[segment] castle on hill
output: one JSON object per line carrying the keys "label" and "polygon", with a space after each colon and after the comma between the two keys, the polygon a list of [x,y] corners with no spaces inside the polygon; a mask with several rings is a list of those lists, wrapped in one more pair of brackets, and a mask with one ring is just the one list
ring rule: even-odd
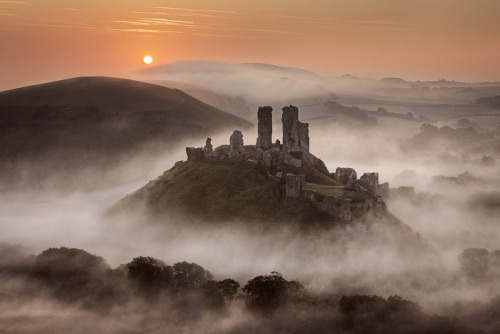
{"label": "castle on hill", "polygon": [[[252,161],[260,163],[266,167],[270,177],[285,181],[285,205],[291,205],[302,200],[307,200],[313,203],[321,210],[334,217],[342,220],[349,221],[355,216],[368,211],[379,213],[384,209],[385,205],[379,195],[378,173],[365,173],[358,179],[355,169],[339,167],[333,174],[329,172],[323,161],[309,152],[309,124],[300,122],[298,118],[298,107],[290,105],[282,108],[282,140],[272,141],[272,119],[273,109],[269,106],[259,107],[257,114],[258,122],[256,145],[244,145],[242,132],[236,129],[230,137],[229,145],[223,145],[214,149],[211,142],[211,138],[207,138],[205,147],[186,147],[187,161],[198,161],[206,159],[213,159],[217,160],[232,159]],[[335,181],[337,185],[317,185],[307,182],[305,174],[284,173],[288,166],[300,170],[306,164],[311,166],[319,173]]]}

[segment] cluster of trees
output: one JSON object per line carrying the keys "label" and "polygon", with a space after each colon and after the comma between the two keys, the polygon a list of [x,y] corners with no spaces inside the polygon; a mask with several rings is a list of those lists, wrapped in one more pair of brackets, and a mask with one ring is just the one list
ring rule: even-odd
{"label": "cluster of trees", "polygon": [[467,127],[459,127],[455,128],[448,126],[439,127],[428,123],[423,123],[420,128],[420,133],[410,139],[410,144],[424,146],[433,143],[437,139],[441,139],[448,140],[448,143],[453,142],[457,144],[466,143],[473,141],[490,139],[494,137],[492,133],[481,133],[471,126]]}
{"label": "cluster of trees", "polygon": [[[17,286],[19,290],[10,292],[18,295],[31,296],[49,296],[61,301],[103,314],[133,305],[149,325],[172,325],[172,319],[177,319],[183,326],[192,325],[209,314],[217,319],[227,316],[231,306],[245,311],[245,320],[234,324],[229,333],[245,333],[249,332],[270,333],[280,332],[293,333],[314,333],[331,332],[332,328],[344,333],[481,333],[481,331],[469,329],[458,321],[449,318],[426,315],[417,303],[395,296],[386,298],[370,295],[344,295],[339,299],[311,293],[298,281],[288,281],[278,272],[254,277],[243,286],[231,278],[216,281],[212,274],[196,263],[178,262],[171,266],[153,257],[138,257],[112,270],[103,258],[79,249],[69,248],[50,248],[35,256],[0,246],[4,257],[0,261],[0,282],[7,277],[17,279],[22,278],[27,284]],[[485,275],[498,267],[500,251],[489,252],[481,249],[467,249],[459,256],[465,272],[475,278],[478,273]]]}
{"label": "cluster of trees", "polygon": [[136,299],[151,305],[167,300],[178,302],[186,300],[212,310],[221,309],[234,299],[240,287],[238,282],[229,278],[219,281],[215,281],[212,274],[196,263],[180,262],[170,266],[166,264],[161,260],[151,257],[137,257],[113,270],[102,257],[92,255],[82,249],[64,248],[51,248],[34,257],[31,267],[26,271],[43,291],[47,291],[53,296],[62,301],[69,302],[77,302],[87,308],[105,310],[117,305]]}

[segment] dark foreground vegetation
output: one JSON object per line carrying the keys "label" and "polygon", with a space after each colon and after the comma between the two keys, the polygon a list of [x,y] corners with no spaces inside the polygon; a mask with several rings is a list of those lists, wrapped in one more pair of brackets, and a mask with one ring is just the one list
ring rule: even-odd
{"label": "dark foreground vegetation", "polygon": [[[128,333],[134,332],[149,333],[304,333],[497,333],[500,325],[500,298],[496,298],[480,309],[460,314],[460,318],[445,317],[426,313],[419,304],[396,295],[385,298],[373,295],[345,295],[329,293],[319,294],[309,292],[299,281],[286,279],[278,272],[254,277],[243,285],[230,278],[216,280],[212,273],[195,263],[179,262],[171,266],[156,258],[139,256],[113,270],[104,259],[80,249],[68,248],[50,248],[35,256],[18,246],[0,244],[0,304],[4,310],[6,301],[20,299],[28,302],[43,299],[107,318],[124,325],[118,330],[105,332]],[[498,251],[492,252],[481,249],[466,249],[459,257],[465,277],[475,280],[488,279],[498,279]],[[0,332],[4,328],[2,324],[8,317],[0,317]]]}

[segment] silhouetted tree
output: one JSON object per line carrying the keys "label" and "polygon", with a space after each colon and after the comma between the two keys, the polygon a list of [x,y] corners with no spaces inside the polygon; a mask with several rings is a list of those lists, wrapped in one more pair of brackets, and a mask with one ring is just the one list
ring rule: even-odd
{"label": "silhouetted tree", "polygon": [[176,288],[180,292],[194,288],[199,287],[208,281],[213,279],[213,275],[208,271],[201,266],[195,263],[189,263],[184,261],[174,264],[173,268],[175,284]]}
{"label": "silhouetted tree", "polygon": [[225,305],[224,301],[224,297],[221,290],[218,282],[213,280],[209,280],[202,285],[202,289],[206,306],[212,309],[219,309]]}
{"label": "silhouetted tree", "polygon": [[278,308],[284,306],[286,299],[287,290],[288,284],[287,280],[283,278],[281,274],[277,272],[272,272],[271,275],[261,275],[254,278],[247,282],[247,284],[243,287],[243,291],[247,294],[246,302],[249,307],[254,310],[265,313],[274,311]]}
{"label": "silhouetted tree", "polygon": [[379,296],[369,295],[353,295],[351,296],[342,296],[339,302],[338,306],[341,313],[349,315],[365,313],[377,312],[381,312],[385,309],[387,305],[387,301],[383,298]]}
{"label": "silhouetted tree", "polygon": [[87,306],[95,306],[100,302],[106,302],[110,296],[114,296],[118,293],[110,280],[111,269],[102,257],[96,256],[80,249],[61,247],[63,248],[51,248],[44,251],[35,258],[35,276],[43,281],[51,290],[54,296],[65,301],[81,301]]}
{"label": "silhouetted tree", "polygon": [[218,285],[219,289],[224,297],[229,301],[235,300],[234,299],[234,297],[238,291],[240,284],[234,280],[229,278],[226,279],[218,282]]}
{"label": "silhouetted tree", "polygon": [[173,278],[173,271],[171,267],[166,265],[163,261],[152,257],[141,257],[143,256],[134,258],[131,262],[127,264],[128,272],[128,277],[135,285],[139,292],[143,293],[145,297],[155,299],[158,294],[169,290],[173,290],[174,285]]}
{"label": "silhouetted tree", "polygon": [[344,317],[343,326],[353,332],[360,333],[384,333],[388,332],[395,333],[418,333],[422,332],[420,325],[424,320],[424,315],[419,304],[402,298],[396,295],[388,297],[387,300],[379,296],[369,295],[354,295],[352,296],[342,296],[339,302],[339,311]]}

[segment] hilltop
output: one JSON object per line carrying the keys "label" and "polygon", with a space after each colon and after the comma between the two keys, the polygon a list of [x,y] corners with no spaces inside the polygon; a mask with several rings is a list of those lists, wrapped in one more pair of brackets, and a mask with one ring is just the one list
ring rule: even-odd
{"label": "hilltop", "polygon": [[0,179],[16,182],[26,178],[32,181],[36,181],[58,173],[71,173],[70,178],[81,169],[90,167],[102,171],[118,164],[139,151],[151,150],[168,147],[172,143],[188,138],[200,138],[230,128],[238,127],[247,128],[251,126],[249,122],[208,105],[179,90],[137,81],[104,77],[81,77],[0,92],[0,143],[0,159],[4,162],[0,170]]}
{"label": "hilltop", "polygon": [[242,220],[272,223],[286,221],[309,223],[324,221],[348,222],[369,212],[376,216],[390,216],[385,210],[385,205],[378,193],[378,173],[366,173],[358,179],[355,171],[351,168],[337,168],[335,173],[330,173],[323,161],[309,152],[309,133],[308,124],[298,121],[298,108],[293,106],[283,108],[282,120],[283,124],[283,143],[278,140],[272,143],[272,107],[260,107],[258,113],[258,137],[255,145],[243,145],[243,132],[235,130],[231,136],[228,145],[222,145],[214,149],[209,137],[204,147],[186,147],[187,161],[180,161],[162,175],[123,199],[114,207],[113,211],[145,209],[147,213],[159,216],[174,212],[208,221]]}

